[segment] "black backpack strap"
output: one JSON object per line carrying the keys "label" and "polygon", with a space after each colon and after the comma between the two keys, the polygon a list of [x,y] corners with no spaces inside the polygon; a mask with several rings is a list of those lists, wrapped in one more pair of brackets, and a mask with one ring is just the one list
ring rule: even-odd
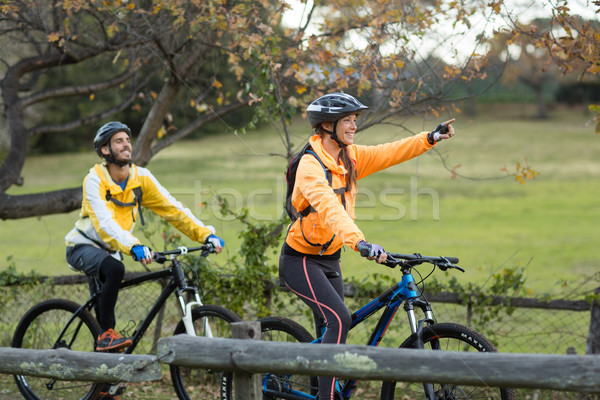
{"label": "black backpack strap", "polygon": [[304,234],[304,233],[301,227],[300,230],[305,241],[310,245],[314,247],[322,247],[321,252],[320,250],[319,255],[321,255],[326,251],[333,241],[336,236],[335,233],[331,238],[331,239],[324,244],[318,243],[314,243],[310,241],[309,240]]}
{"label": "black backpack strap", "polygon": [[[117,205],[123,207],[133,207],[138,206],[138,213],[140,217],[141,225],[145,225],[144,219],[143,217],[141,205],[142,199],[142,190],[141,185],[137,187],[133,188],[134,196],[134,201],[130,203],[125,203],[118,200],[114,198],[108,189],[105,197],[107,201],[111,201]],[[133,213],[133,208],[132,213],[133,220],[135,223],[135,217]]]}
{"label": "black backpack strap", "polygon": [[[324,169],[329,186],[331,187],[333,186],[332,181],[332,172],[323,163],[315,152],[311,150],[307,150],[306,153],[313,155],[319,162]],[[335,194],[341,195],[341,202],[345,210],[346,206],[345,194],[347,191],[347,187],[342,187],[337,189],[333,189]],[[307,214],[315,210],[310,205],[309,208],[312,209],[305,214],[303,216],[309,215]],[[300,213],[304,213],[305,209]]]}
{"label": "black backpack strap", "polygon": [[137,202],[138,210],[138,214],[140,218],[140,221],[143,227],[145,223],[143,216],[141,202],[142,204],[142,190],[141,185],[137,187],[133,188],[134,196],[134,201]]}

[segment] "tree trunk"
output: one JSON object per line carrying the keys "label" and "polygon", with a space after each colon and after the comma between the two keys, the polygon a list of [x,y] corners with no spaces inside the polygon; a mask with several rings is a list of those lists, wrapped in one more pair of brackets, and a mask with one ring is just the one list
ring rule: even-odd
{"label": "tree trunk", "polygon": [[536,95],[537,102],[538,118],[543,119],[547,119],[548,117],[545,100],[544,101],[543,94],[543,87],[540,85],[534,88]]}
{"label": "tree trunk", "polygon": [[181,84],[175,79],[170,79],[162,88],[145,120],[140,133],[135,143],[133,150],[133,159],[136,164],[142,166],[147,165],[153,155],[151,151],[152,142],[156,137],[165,117],[168,113],[180,90]]}
{"label": "tree trunk", "polygon": [[50,192],[20,195],[15,196],[4,193],[0,193],[0,219],[15,219],[61,213],[66,213],[80,208],[82,200],[82,187],[65,189]]}

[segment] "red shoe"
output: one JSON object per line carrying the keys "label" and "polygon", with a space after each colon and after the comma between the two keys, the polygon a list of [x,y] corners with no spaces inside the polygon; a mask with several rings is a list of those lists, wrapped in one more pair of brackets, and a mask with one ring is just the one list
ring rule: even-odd
{"label": "red shoe", "polygon": [[127,347],[129,347],[132,343],[131,339],[124,337],[117,332],[112,329],[103,332],[98,338],[96,349],[96,351],[106,351],[120,349]]}

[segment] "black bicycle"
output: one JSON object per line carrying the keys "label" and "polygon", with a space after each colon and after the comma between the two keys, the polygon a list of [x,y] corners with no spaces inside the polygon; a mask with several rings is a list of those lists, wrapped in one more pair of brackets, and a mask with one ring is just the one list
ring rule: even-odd
{"label": "black bicycle", "polygon": [[[417,254],[406,254],[388,253],[386,265],[393,268],[399,266],[402,274],[401,280],[352,314],[351,330],[382,309],[383,311],[366,344],[370,346],[378,346],[386,333],[398,308],[404,303],[403,307],[407,314],[411,335],[402,342],[402,338],[397,338],[401,348],[420,349],[439,351],[462,351],[493,352],[497,351],[496,347],[480,333],[468,327],[454,323],[437,323],[431,305],[418,286],[438,268],[443,271],[454,269],[465,271],[457,265],[458,259],[454,257],[430,257]],[[435,400],[488,399],[516,400],[516,393],[514,389],[490,387],[481,382],[481,386],[402,382],[359,382],[359,379],[336,380],[335,400],[347,400],[352,397],[363,399],[422,399]],[[263,376],[262,385],[264,399],[313,400],[318,398],[318,385],[316,377],[287,374],[274,374],[268,373]],[[297,342],[320,343],[324,329],[315,341],[311,334],[299,324],[287,318],[279,317],[268,317],[260,320],[262,329],[262,340]],[[235,396],[232,386],[232,373],[224,373],[221,384],[222,399],[233,400]],[[417,284],[411,270],[424,263],[433,264],[433,270]],[[414,309],[422,310],[424,317],[418,320]],[[368,255],[368,248],[359,248],[363,256]]]}
{"label": "black bicycle", "polygon": [[[176,257],[200,250],[203,258],[215,250],[210,243],[199,247],[187,248],[182,246],[175,250],[155,253],[154,260],[160,264],[170,261],[169,267],[158,271],[148,272],[122,282],[121,288],[132,287],[152,280],[166,280],[162,291],[146,316],[137,326],[131,338],[133,343],[123,353],[133,353],[152,322],[170,296],[174,295],[181,309],[183,317],[176,326],[174,334],[186,334],[210,337],[231,337],[230,323],[242,320],[234,313],[219,305],[203,305],[197,287],[188,284],[182,265]],[[91,311],[94,307],[99,293],[97,281],[91,280],[93,295],[82,305],[63,299],[52,299],[39,303],[26,312],[20,321],[14,333],[11,345],[16,348],[45,349],[65,348],[80,351],[95,351],[96,343],[100,328]],[[20,375],[15,375],[16,384],[24,397],[29,400],[94,400],[102,390],[107,390],[112,394],[116,394],[124,388],[118,383],[100,383],[65,381]],[[203,387],[213,389],[219,385],[222,372],[197,369],[189,369],[171,366],[170,373],[175,391],[181,400],[200,399],[215,399],[219,394],[206,392]]]}

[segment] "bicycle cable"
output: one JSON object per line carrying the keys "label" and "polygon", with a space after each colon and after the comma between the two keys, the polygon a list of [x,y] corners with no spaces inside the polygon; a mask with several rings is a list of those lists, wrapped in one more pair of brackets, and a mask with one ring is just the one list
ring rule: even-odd
{"label": "bicycle cable", "polygon": [[201,264],[203,257],[200,256],[195,259],[193,269],[193,273],[195,281],[195,285],[198,291],[201,298],[204,299],[203,285],[200,285],[200,276],[199,272],[198,272],[200,268],[199,265]]}
{"label": "bicycle cable", "polygon": [[[419,276],[420,280],[416,285],[417,288],[419,292],[419,296],[423,298],[428,304],[429,302],[425,294],[425,283],[424,281],[431,276],[434,272],[436,268],[436,266],[434,263],[433,267],[429,273],[424,277],[424,279],[419,270],[413,268],[413,272],[414,270]],[[432,308],[431,311],[433,315],[433,319],[437,321],[437,317],[435,312]],[[423,285],[420,288],[419,285]]]}

